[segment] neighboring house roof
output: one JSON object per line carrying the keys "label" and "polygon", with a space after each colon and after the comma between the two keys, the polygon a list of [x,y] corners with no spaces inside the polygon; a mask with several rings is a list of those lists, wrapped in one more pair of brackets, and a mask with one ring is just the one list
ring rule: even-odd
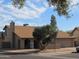
{"label": "neighboring house roof", "polygon": [[[15,30],[14,33],[21,38],[33,38],[33,32],[35,28],[36,27],[26,26],[15,26]],[[70,36],[70,34],[66,32],[58,31],[57,34],[56,38],[64,38],[62,39],[67,38],[74,38],[76,37]],[[5,26],[9,28],[11,27],[9,26]],[[5,28],[5,27],[4,26],[4,28]]]}
{"label": "neighboring house roof", "polygon": [[79,31],[79,27],[78,27],[74,28],[74,29],[71,33],[72,35],[74,31],[77,30]]}
{"label": "neighboring house roof", "polygon": [[56,38],[76,38],[72,36],[71,36],[66,32],[58,31],[57,34]]}

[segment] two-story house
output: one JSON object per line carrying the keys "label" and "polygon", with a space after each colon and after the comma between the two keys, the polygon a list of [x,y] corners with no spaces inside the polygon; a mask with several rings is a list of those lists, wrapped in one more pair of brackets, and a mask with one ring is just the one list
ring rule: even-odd
{"label": "two-story house", "polygon": [[27,25],[21,26],[15,26],[15,23],[13,21],[9,24],[11,25],[7,25],[4,27],[5,35],[4,34],[5,41],[8,41],[9,47],[12,48],[18,48],[16,49],[21,48],[23,49],[24,48],[34,48],[34,42],[32,41],[34,41],[32,33],[33,33],[34,27],[28,26]]}

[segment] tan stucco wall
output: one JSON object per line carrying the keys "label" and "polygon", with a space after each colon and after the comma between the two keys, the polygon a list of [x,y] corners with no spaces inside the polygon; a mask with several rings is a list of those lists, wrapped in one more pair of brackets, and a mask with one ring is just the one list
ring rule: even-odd
{"label": "tan stucco wall", "polygon": [[10,42],[10,48],[12,48],[12,34],[9,28],[5,28],[5,30],[4,37],[5,41]]}
{"label": "tan stucco wall", "polygon": [[20,42],[20,48],[23,49],[24,49],[25,44],[24,46],[24,40],[21,39]]}
{"label": "tan stucco wall", "polygon": [[[13,34],[10,30],[10,28],[5,28],[5,36],[4,34],[5,38],[5,41],[9,41],[10,43],[10,48],[13,48],[13,39],[12,41],[13,37],[12,36]],[[15,39],[14,37],[15,43],[14,41],[15,48],[18,48],[18,39],[20,38],[15,35]]]}
{"label": "tan stucco wall", "polygon": [[76,46],[79,46],[79,30],[75,30],[73,33],[73,37],[74,35],[76,37],[75,42]]}
{"label": "tan stucco wall", "polygon": [[56,42],[56,47],[59,48],[69,47],[73,47],[74,46],[74,42],[73,39],[57,39]]}
{"label": "tan stucco wall", "polygon": [[57,48],[63,48],[70,47],[74,47],[74,39],[56,39],[54,42],[50,43],[47,47],[48,49]]}
{"label": "tan stucco wall", "polygon": [[8,28],[5,29],[5,35],[4,33],[5,38],[5,41],[11,41],[11,36],[10,29]]}
{"label": "tan stucco wall", "polygon": [[18,47],[18,41],[19,39],[16,35],[15,37],[15,47],[16,49],[20,47]]}

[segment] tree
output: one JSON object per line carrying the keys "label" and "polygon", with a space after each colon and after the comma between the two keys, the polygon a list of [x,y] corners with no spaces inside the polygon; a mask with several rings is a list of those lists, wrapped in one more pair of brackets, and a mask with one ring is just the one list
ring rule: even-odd
{"label": "tree", "polygon": [[54,34],[52,33],[57,32],[57,26],[56,19],[54,15],[52,15],[51,18],[50,29],[51,34]]}
{"label": "tree", "polygon": [[[64,16],[68,16],[69,11],[68,13],[69,7],[69,3],[71,3],[67,0],[47,0],[50,6],[51,6],[51,5],[55,7],[55,9],[57,12],[59,16],[64,15]],[[28,1],[26,0],[11,0],[13,1],[13,5],[16,7],[21,8],[23,7],[25,1]]]}
{"label": "tree", "polygon": [[13,1],[13,5],[16,7],[20,8],[23,7],[25,0],[11,0]]}
{"label": "tree", "polygon": [[55,39],[57,30],[56,21],[55,16],[52,15],[51,20],[51,21],[50,25],[43,26],[35,29],[34,33],[33,34],[34,38],[39,41],[39,45],[40,49],[45,49],[48,44],[53,40],[51,39]]}
{"label": "tree", "polygon": [[61,15],[59,16],[63,15],[67,16],[68,14],[69,5],[69,1],[67,0],[48,0],[49,4],[55,6],[56,6],[55,9],[57,11],[58,15]]}
{"label": "tree", "polygon": [[46,39],[49,33],[49,25],[44,26],[35,28],[35,29],[33,33],[34,38],[35,38],[38,43],[38,45],[40,49],[44,49],[46,45],[47,40]]}

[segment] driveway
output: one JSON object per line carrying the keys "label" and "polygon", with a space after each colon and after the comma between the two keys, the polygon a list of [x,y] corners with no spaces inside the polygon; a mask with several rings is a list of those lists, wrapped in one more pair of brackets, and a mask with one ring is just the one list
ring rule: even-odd
{"label": "driveway", "polygon": [[34,53],[32,54],[22,54],[10,55],[6,55],[0,54],[0,59],[79,59],[79,53],[74,53],[62,54],[59,55],[58,53],[58,55],[48,54],[47,53],[45,54]]}

